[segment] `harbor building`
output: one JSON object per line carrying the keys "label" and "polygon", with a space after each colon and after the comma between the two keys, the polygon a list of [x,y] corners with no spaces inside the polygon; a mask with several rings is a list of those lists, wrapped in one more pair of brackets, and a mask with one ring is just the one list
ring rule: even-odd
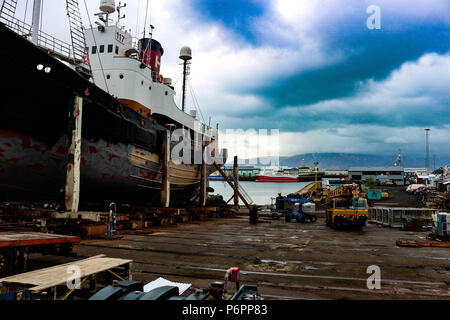
{"label": "harbor building", "polygon": [[[254,177],[258,174],[260,173],[261,169],[253,166],[239,166],[238,170],[239,172],[239,176],[242,177]],[[228,176],[232,176],[233,174],[233,166],[229,167],[228,166],[224,168],[224,171]]]}
{"label": "harbor building", "polygon": [[348,171],[349,171],[349,178],[355,181],[364,181],[368,179],[372,179],[378,183],[376,184],[385,184],[404,185],[405,179],[405,172],[403,167],[397,166],[387,166],[383,167],[379,166],[372,167],[350,167]]}

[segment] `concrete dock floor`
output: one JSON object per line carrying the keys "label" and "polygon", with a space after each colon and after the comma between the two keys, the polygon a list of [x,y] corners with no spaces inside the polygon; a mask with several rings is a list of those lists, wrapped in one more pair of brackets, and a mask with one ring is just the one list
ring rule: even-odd
{"label": "concrete dock floor", "polygon": [[[314,224],[286,223],[283,219],[251,226],[247,216],[232,217],[193,222],[169,226],[152,227],[153,234],[125,234],[121,240],[86,240],[75,247],[78,259],[99,254],[134,260],[133,271],[134,279],[148,282],[161,276],[173,281],[193,283],[193,288],[207,288],[211,282],[222,280],[226,269],[236,266],[241,268],[241,284],[257,284],[260,292],[266,299],[450,299],[450,248],[400,248],[395,245],[395,241],[401,239],[424,240],[427,233],[403,231],[370,224],[362,231],[336,231],[325,226],[323,216]],[[367,267],[375,264],[381,269],[381,290],[368,290],[367,285]],[[67,262],[68,258],[32,255],[30,263],[34,266]]]}

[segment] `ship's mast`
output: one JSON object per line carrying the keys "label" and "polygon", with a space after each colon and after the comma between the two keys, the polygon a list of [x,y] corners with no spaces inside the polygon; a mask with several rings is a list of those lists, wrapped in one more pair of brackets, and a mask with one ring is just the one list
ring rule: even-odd
{"label": "ship's mast", "polygon": [[38,45],[39,28],[41,16],[41,14],[42,0],[34,0],[33,8],[32,27],[32,43],[36,45]]}
{"label": "ship's mast", "polygon": [[190,66],[190,61],[188,61],[192,59],[192,51],[190,47],[185,46],[181,48],[179,58],[184,61],[183,64],[183,82],[182,103],[182,110],[184,113],[185,109],[186,92],[187,78],[188,74],[189,76]]}

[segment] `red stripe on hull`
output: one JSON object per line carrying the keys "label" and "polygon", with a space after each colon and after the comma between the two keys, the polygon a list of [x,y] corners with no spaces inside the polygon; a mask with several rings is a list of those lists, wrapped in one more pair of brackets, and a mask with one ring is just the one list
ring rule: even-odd
{"label": "red stripe on hull", "polygon": [[281,177],[269,176],[256,176],[256,182],[298,182],[298,177],[287,177],[279,176]]}

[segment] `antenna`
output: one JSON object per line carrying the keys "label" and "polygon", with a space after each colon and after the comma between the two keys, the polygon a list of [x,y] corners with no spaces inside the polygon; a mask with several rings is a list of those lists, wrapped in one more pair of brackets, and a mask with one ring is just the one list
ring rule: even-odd
{"label": "antenna", "polygon": [[186,93],[186,87],[187,77],[190,73],[190,61],[188,61],[192,59],[192,51],[190,47],[186,46],[185,46],[181,48],[179,58],[184,61],[183,66],[183,82],[182,103],[182,111],[185,111]]}
{"label": "antenna", "polygon": [[395,164],[395,166],[402,166],[403,164],[402,165],[402,160],[401,149],[398,149],[398,153],[397,160]]}
{"label": "antenna", "polygon": [[121,14],[121,9],[126,7],[126,3],[125,3],[122,5],[120,1],[119,4],[116,9],[118,14],[118,16],[117,25],[120,21],[120,20],[125,18],[126,17],[125,13],[122,17]]}

